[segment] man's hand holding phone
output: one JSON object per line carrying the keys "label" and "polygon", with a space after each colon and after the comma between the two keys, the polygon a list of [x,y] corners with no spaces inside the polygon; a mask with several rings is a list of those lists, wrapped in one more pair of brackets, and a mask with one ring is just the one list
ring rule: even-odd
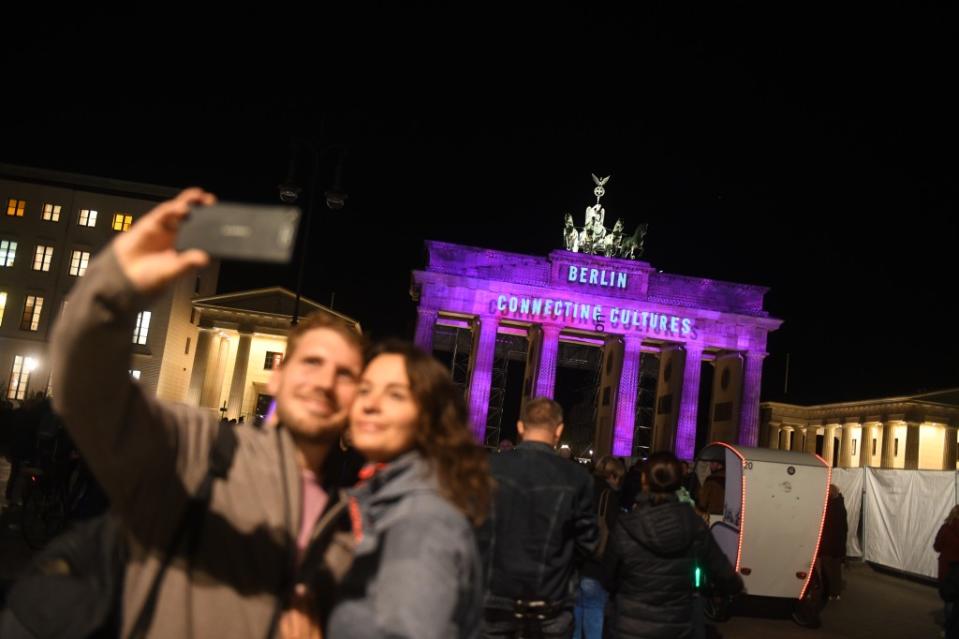
{"label": "man's hand holding phone", "polygon": [[118,261],[124,273],[138,291],[146,294],[155,293],[188,271],[206,266],[209,262],[209,255],[203,250],[191,249],[180,252],[175,248],[178,230],[193,208],[197,206],[210,206],[216,203],[215,196],[198,188],[192,188],[183,191],[175,198],[158,205],[115,239],[114,250]]}

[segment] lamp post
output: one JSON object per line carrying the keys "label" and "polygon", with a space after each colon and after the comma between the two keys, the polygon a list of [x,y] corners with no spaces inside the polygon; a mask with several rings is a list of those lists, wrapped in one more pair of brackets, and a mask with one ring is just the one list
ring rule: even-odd
{"label": "lamp post", "polygon": [[348,196],[341,188],[342,167],[346,149],[340,145],[329,145],[319,149],[307,139],[295,139],[291,145],[291,158],[287,177],[283,184],[279,185],[279,198],[286,203],[295,203],[303,191],[296,183],[296,165],[298,146],[302,146],[308,149],[311,155],[311,171],[308,187],[308,197],[304,215],[301,249],[298,269],[294,307],[290,324],[294,326],[298,323],[300,302],[309,242],[309,236],[315,201],[319,192],[318,183],[321,153],[336,148],[341,149],[337,162],[333,184],[324,194],[327,207],[331,210],[338,210],[342,209]]}

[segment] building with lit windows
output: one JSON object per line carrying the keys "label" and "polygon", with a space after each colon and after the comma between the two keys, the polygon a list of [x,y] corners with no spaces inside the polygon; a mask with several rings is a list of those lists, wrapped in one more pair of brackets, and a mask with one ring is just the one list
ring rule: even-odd
{"label": "building with lit windows", "polygon": [[[51,393],[48,343],[54,321],[68,302],[71,287],[84,275],[91,259],[118,234],[127,231],[136,220],[159,202],[177,195],[178,189],[0,164],[0,378],[0,388],[5,398],[17,402],[37,393]],[[129,372],[148,392],[165,400],[202,406],[231,418],[254,417],[257,407],[268,404],[265,387],[270,369],[282,360],[296,296],[282,287],[216,296],[219,264],[215,259],[208,267],[180,280],[137,316],[131,335],[133,351]],[[359,323],[302,297],[300,304],[301,315],[316,311],[331,313],[359,328]]]}
{"label": "building with lit windows", "polygon": [[955,470],[957,465],[957,427],[959,423],[959,388],[910,396],[809,406],[769,402],[761,405],[760,444],[775,449],[802,451],[819,454],[831,465],[842,468],[869,467],[889,469]]}

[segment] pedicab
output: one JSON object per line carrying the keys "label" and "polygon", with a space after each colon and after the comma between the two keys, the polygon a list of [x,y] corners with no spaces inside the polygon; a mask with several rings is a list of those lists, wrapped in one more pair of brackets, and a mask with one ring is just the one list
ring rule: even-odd
{"label": "pedicab", "polygon": [[[818,621],[818,603],[812,595],[819,586],[815,566],[826,510],[831,473],[830,465],[816,454],[747,447],[717,442],[703,448],[698,457],[699,462],[722,462],[725,466],[725,501],[722,517],[716,515],[709,526],[714,538],[744,582],[747,597],[769,597],[795,600],[793,619],[802,625],[816,625]],[[724,613],[707,610],[707,615],[721,618]]]}

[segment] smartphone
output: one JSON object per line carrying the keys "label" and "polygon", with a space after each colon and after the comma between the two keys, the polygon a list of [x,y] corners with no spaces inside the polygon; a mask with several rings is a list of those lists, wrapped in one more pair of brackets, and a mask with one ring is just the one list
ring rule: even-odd
{"label": "smartphone", "polygon": [[194,208],[179,228],[176,246],[177,250],[202,249],[214,258],[281,263],[287,263],[291,260],[301,213],[298,207],[274,205],[254,205],[224,202],[212,205]]}

